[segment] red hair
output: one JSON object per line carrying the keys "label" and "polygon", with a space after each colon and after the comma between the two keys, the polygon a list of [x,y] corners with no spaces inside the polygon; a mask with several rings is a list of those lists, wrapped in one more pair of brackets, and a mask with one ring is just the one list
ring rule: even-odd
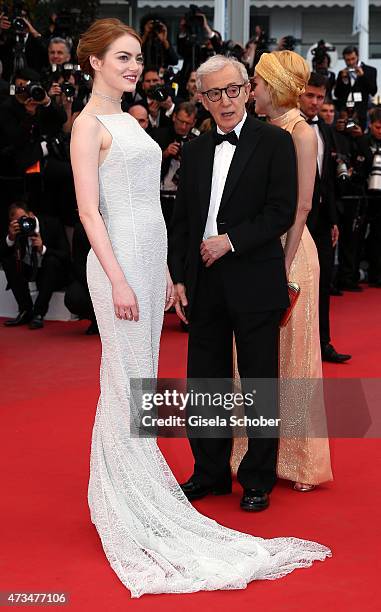
{"label": "red hair", "polygon": [[90,63],[90,56],[96,56],[97,58],[102,59],[110,46],[115,40],[127,34],[136,39],[141,46],[142,41],[139,35],[135,30],[118,19],[114,18],[107,18],[94,21],[85,33],[81,35],[77,49],[78,60],[82,70],[86,73],[94,77],[94,71]]}

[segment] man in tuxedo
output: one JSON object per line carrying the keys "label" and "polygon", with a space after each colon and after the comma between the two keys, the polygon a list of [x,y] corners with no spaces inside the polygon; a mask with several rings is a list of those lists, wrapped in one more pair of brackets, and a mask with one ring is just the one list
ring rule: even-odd
{"label": "man in tuxedo", "polygon": [[[19,310],[16,318],[5,321],[5,326],[12,327],[29,324],[30,329],[41,329],[44,324],[44,317],[48,309],[50,300],[54,291],[61,288],[67,280],[70,262],[70,252],[63,227],[57,219],[43,215],[35,216],[23,202],[14,202],[9,209],[9,226],[7,235],[0,238],[0,260],[6,276],[9,287],[12,291],[17,302]],[[34,227],[29,233],[21,232],[19,220],[26,217],[32,219]],[[32,280],[37,282],[38,295],[33,305],[28,283]]]}
{"label": "man in tuxedo", "polygon": [[[291,136],[285,131],[247,116],[245,108],[250,89],[246,68],[233,58],[214,56],[201,65],[197,72],[198,87],[204,105],[216,121],[217,131],[208,132],[184,145],[176,204],[170,237],[169,264],[176,291],[176,310],[182,320],[189,323],[188,378],[209,381],[216,379],[231,379],[233,332],[235,336],[238,364],[241,380],[252,378],[277,379],[279,322],[283,311],[289,305],[283,248],[280,238],[294,222],[297,198],[297,177],[294,145]],[[222,494],[231,492],[230,457],[233,440],[228,436],[222,437],[190,437],[195,463],[193,476],[181,487],[189,500],[199,499],[210,493]],[[237,477],[244,490],[240,506],[247,511],[263,510],[268,506],[270,493],[276,481],[277,438],[250,437],[248,450],[240,465]]]}
{"label": "man in tuxedo", "polygon": [[348,46],[343,51],[343,56],[346,66],[338,75],[334,92],[339,104],[340,109],[348,106],[354,108],[357,112],[362,129],[365,130],[367,119],[367,112],[369,104],[369,98],[377,93],[377,69],[367,65],[359,61],[359,55],[358,48],[354,46]]}
{"label": "man in tuxedo", "polygon": [[328,127],[319,115],[325,99],[327,79],[322,74],[312,73],[305,92],[300,96],[300,108],[307,121],[312,126],[316,133],[318,145],[317,167],[311,211],[308,217],[307,226],[315,242],[318,253],[320,269],[319,296],[319,317],[321,352],[323,360],[336,363],[342,363],[350,359],[351,355],[338,353],[330,342],[330,322],[329,318],[330,298],[330,288],[333,266],[333,250],[337,243],[339,234],[336,209],[334,179],[335,162],[332,154],[333,150],[332,136]]}

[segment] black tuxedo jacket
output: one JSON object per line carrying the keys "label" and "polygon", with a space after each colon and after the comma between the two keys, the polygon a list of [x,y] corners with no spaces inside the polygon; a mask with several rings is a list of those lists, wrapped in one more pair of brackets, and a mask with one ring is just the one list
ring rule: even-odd
{"label": "black tuxedo jacket", "polygon": [[[70,251],[65,232],[61,223],[58,219],[40,214],[38,216],[40,233],[43,244],[46,246],[46,252],[44,256],[44,260],[53,256],[65,267],[70,266]],[[6,242],[6,234],[0,238],[0,258],[6,257],[15,252],[15,246],[9,247]],[[21,241],[21,245],[22,257],[25,252],[26,243],[26,239]]]}
{"label": "black tuxedo jacket", "polygon": [[317,167],[316,171],[314,189],[312,203],[312,207],[307,220],[307,226],[312,235],[330,228],[337,223],[337,219],[335,195],[335,161],[333,156],[334,150],[334,144],[330,128],[319,118],[318,126],[320,134],[324,143],[324,154],[321,175]]}
{"label": "black tuxedo jacket", "polygon": [[[235,250],[228,253],[212,265],[220,268],[228,303],[241,312],[269,311],[286,308],[288,304],[288,297],[283,250],[280,239],[293,223],[297,204],[297,175],[295,149],[290,134],[280,128],[268,125],[249,116],[243,126],[226,181],[217,218],[218,234],[227,233]],[[208,132],[183,146],[181,172],[169,244],[169,265],[173,281],[185,283],[190,312],[202,263],[200,251],[209,208],[215,146],[212,132]]]}

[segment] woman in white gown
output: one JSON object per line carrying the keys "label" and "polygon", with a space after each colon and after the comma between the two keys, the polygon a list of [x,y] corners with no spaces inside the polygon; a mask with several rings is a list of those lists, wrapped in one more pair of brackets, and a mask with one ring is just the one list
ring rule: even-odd
{"label": "woman in white gown", "polygon": [[124,91],[133,91],[141,73],[143,61],[139,37],[132,29],[115,19],[97,20],[81,38],[78,50],[78,57],[82,68],[94,77],[93,96],[73,126],[71,151],[79,213],[92,247],[88,259],[88,282],[102,341],[101,390],[92,438],[89,495],[91,518],[97,529],[110,564],[134,598],[146,593],[175,593],[222,589],[243,589],[252,580],[278,578],[299,567],[304,567],[331,554],[328,548],[317,543],[293,538],[262,539],[228,529],[197,512],[183,494],[154,439],[130,437],[130,423],[141,413],[130,397],[130,378],[156,378],[164,307],[170,307],[173,288],[166,266],[166,233],[159,198],[161,151],[133,117],[121,112],[121,97]]}

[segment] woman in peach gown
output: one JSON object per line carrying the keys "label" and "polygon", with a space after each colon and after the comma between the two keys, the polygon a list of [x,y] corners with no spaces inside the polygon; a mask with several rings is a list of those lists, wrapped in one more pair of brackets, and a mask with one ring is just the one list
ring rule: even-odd
{"label": "woman in peach gown", "polygon": [[[299,191],[297,212],[294,225],[283,239],[286,269],[289,280],[298,283],[301,289],[300,295],[288,324],[280,331],[280,409],[281,425],[277,469],[278,477],[295,482],[294,488],[299,491],[310,491],[317,485],[332,479],[329,444],[326,432],[326,419],[322,383],[322,366],[320,350],[318,310],[319,294],[319,263],[315,244],[306,226],[306,219],[311,208],[317,157],[317,143],[315,133],[300,114],[298,100],[308,82],[310,72],[308,66],[302,57],[290,50],[262,54],[255,71],[253,96],[256,101],[256,112],[267,116],[267,120],[292,134],[297,154]],[[239,463],[247,442],[245,438],[236,438],[232,459],[233,471]],[[235,369],[235,377],[240,376]]]}

